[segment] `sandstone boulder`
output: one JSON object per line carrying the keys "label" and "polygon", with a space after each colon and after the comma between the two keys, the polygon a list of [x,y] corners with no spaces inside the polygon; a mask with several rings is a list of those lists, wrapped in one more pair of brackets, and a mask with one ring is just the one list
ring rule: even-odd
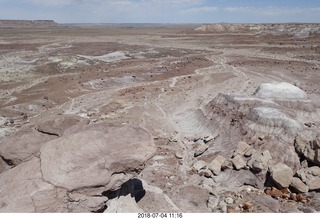
{"label": "sandstone boulder", "polygon": [[41,120],[37,122],[36,129],[40,132],[45,133],[51,135],[62,136],[64,132],[65,131],[73,126],[78,125],[82,126],[85,125],[89,124],[90,120],[76,115],[55,115],[54,117],[50,117],[43,120]]}
{"label": "sandstone boulder", "polygon": [[54,136],[40,133],[31,126],[26,126],[12,135],[4,139],[0,144],[0,156],[1,156],[10,161],[13,165],[17,165],[31,156],[35,155],[39,152],[40,146],[46,142],[58,137]]}
{"label": "sandstone boulder", "polygon": [[210,170],[206,168],[207,169],[202,169],[197,173],[201,176],[204,176],[208,178],[212,177],[213,175],[213,174]]}
{"label": "sandstone boulder", "polygon": [[280,163],[278,163],[270,168],[270,175],[272,179],[280,189],[283,188],[287,188],[291,184],[293,176],[293,172],[291,169],[291,168],[284,164]]}
{"label": "sandstone boulder", "polygon": [[196,161],[193,165],[193,168],[198,172],[201,170],[206,168],[207,166],[206,162],[202,160],[198,160],[200,161]]}
{"label": "sandstone boulder", "polygon": [[320,165],[320,133],[316,135],[314,132],[302,132],[296,137],[295,142],[295,147],[297,152],[305,157],[306,157],[306,159],[318,165]]}
{"label": "sandstone boulder", "polygon": [[[40,168],[40,160],[37,158],[33,158],[32,160],[25,162],[18,166],[14,168],[2,173],[0,179],[0,212],[43,212],[46,210],[42,207],[45,206],[47,210],[56,211],[59,209],[63,209],[63,201],[59,202],[59,194],[54,186],[46,182],[42,178]],[[45,198],[42,196],[47,196]]]}
{"label": "sandstone boulder", "polygon": [[234,153],[235,157],[237,155],[245,155],[251,148],[252,150],[252,147],[246,143],[244,142],[239,142],[237,146],[237,148],[235,152]]}
{"label": "sandstone boulder", "polygon": [[320,176],[320,167],[316,166],[311,166],[313,167],[306,168],[306,173],[308,174],[312,174],[314,176]]}
{"label": "sandstone boulder", "polygon": [[309,188],[310,191],[319,190],[320,188],[320,177],[318,177],[316,178],[308,179],[306,183],[306,184]]}
{"label": "sandstone boulder", "polygon": [[68,136],[64,136],[46,143],[41,148],[41,169],[45,180],[56,186],[65,188],[69,190],[74,190],[86,187],[93,187],[99,185],[106,185],[111,182],[111,177],[114,173],[118,173],[122,172],[127,173],[137,171],[143,167],[144,163],[155,154],[155,148],[150,134],[145,130],[137,126],[127,125],[113,126],[102,125],[87,127],[86,130],[75,133]]}
{"label": "sandstone boulder", "polygon": [[309,189],[308,186],[305,185],[299,178],[295,177],[294,178],[293,176],[292,181],[290,185],[293,189],[299,193],[304,193],[308,192]]}
{"label": "sandstone boulder", "polygon": [[254,151],[252,154],[250,159],[247,163],[248,166],[255,172],[260,172],[267,169],[269,165],[269,160],[270,162],[272,158],[268,150],[266,150],[261,153],[257,151]]}
{"label": "sandstone boulder", "polygon": [[236,170],[238,170],[243,169],[246,165],[246,163],[240,155],[235,156],[232,160],[231,160]]}
{"label": "sandstone boulder", "polygon": [[316,166],[311,167],[305,168],[298,170],[297,172],[297,176],[308,186],[309,190],[310,191],[319,190],[320,188],[320,178],[319,171],[320,173],[320,168]]}
{"label": "sandstone boulder", "polygon": [[209,164],[208,168],[212,171],[212,172],[214,175],[218,175],[221,171],[221,168],[223,164],[226,160],[223,156],[219,155]]}

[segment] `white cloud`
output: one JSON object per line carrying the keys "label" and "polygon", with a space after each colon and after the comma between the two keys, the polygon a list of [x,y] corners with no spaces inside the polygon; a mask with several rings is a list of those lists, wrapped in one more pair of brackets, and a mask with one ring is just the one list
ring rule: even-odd
{"label": "white cloud", "polygon": [[260,7],[262,8],[254,7],[232,7],[224,8],[225,11],[233,13],[242,13],[259,15],[268,16],[288,16],[288,15],[292,16],[296,15],[297,16],[302,15],[306,16],[312,14],[316,15],[320,12],[320,8],[291,8],[275,7],[269,6],[271,7]]}
{"label": "white cloud", "polygon": [[215,12],[219,11],[219,8],[217,7],[193,7],[195,8],[190,8],[183,10],[182,9],[182,13],[206,13]]}

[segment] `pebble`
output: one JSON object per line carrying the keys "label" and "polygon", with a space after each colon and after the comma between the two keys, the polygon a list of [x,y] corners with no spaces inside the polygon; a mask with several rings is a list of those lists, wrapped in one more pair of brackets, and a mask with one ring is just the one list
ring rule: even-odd
{"label": "pebble", "polygon": [[232,204],[234,201],[231,197],[227,197],[225,200],[226,203],[228,204]]}
{"label": "pebble", "polygon": [[180,151],[176,151],[175,153],[175,157],[179,159],[182,159],[183,157],[183,153]]}

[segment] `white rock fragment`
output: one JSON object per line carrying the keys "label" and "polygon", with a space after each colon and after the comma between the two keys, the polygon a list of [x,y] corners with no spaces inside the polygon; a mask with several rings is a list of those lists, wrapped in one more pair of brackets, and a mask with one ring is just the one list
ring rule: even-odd
{"label": "white rock fragment", "polygon": [[209,147],[209,145],[205,144],[198,144],[196,147],[194,154],[194,157],[197,157],[203,154]]}
{"label": "white rock fragment", "polygon": [[202,169],[205,169],[207,166],[206,162],[202,160],[200,160],[198,161],[193,164],[193,168],[198,172]]}
{"label": "white rock fragment", "polygon": [[234,153],[234,155],[243,155],[247,153],[251,148],[251,146],[244,142],[239,142],[236,150]]}
{"label": "white rock fragment", "polygon": [[224,156],[218,155],[209,165],[208,167],[210,171],[211,170],[214,175],[219,175],[221,171],[221,168],[226,159],[223,157]]}
{"label": "white rock fragment", "polygon": [[241,156],[238,155],[236,156],[231,160],[236,170],[238,170],[243,169],[246,165],[246,163]]}

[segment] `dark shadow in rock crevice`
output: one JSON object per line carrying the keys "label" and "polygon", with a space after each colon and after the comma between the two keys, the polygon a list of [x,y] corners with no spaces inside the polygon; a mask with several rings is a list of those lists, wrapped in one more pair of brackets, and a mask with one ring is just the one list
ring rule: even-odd
{"label": "dark shadow in rock crevice", "polygon": [[118,198],[121,196],[126,196],[130,194],[132,198],[134,198],[137,203],[145,196],[146,192],[143,187],[142,182],[141,180],[137,179],[130,179],[121,185],[121,186],[118,190],[112,191],[109,190],[102,193],[103,196],[107,196],[109,200],[110,199]]}
{"label": "dark shadow in rock crevice", "polygon": [[265,184],[264,182],[264,187],[277,187],[277,186],[273,181],[271,177],[271,174],[268,170],[266,177]]}

